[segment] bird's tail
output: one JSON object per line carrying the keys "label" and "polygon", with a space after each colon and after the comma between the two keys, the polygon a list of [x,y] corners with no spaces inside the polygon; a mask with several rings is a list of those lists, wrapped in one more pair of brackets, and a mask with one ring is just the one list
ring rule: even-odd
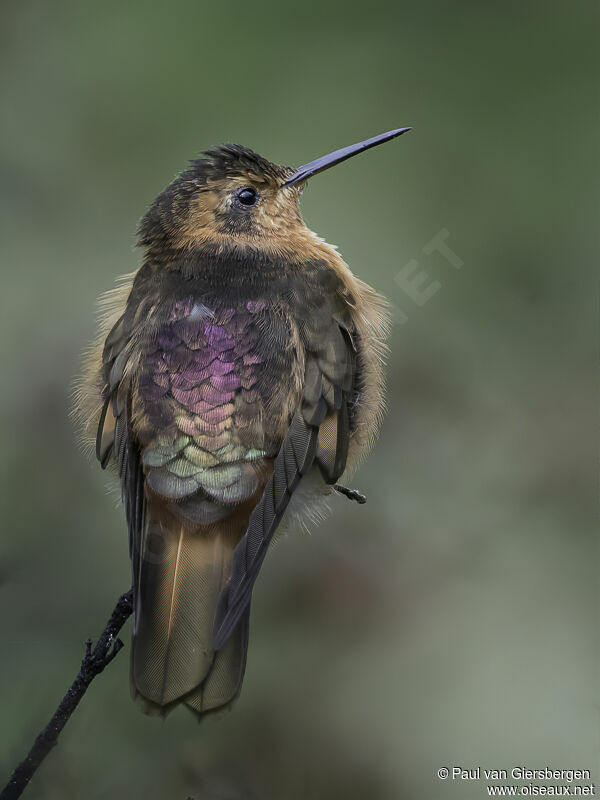
{"label": "bird's tail", "polygon": [[249,613],[245,615],[229,641],[217,653],[210,648],[216,605],[221,591],[229,576],[232,555],[237,538],[221,524],[199,530],[192,530],[172,520],[165,523],[149,522],[138,553],[133,553],[134,589],[134,628],[131,661],[131,691],[144,712],[150,714],[165,715],[176,705],[183,703],[199,715],[228,705],[238,696],[243,679],[247,651]]}

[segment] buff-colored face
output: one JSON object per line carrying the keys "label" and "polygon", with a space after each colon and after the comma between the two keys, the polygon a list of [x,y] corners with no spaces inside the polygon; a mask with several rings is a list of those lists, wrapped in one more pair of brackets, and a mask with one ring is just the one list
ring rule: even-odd
{"label": "buff-colored face", "polygon": [[300,186],[283,186],[283,179],[260,176],[251,172],[243,174],[210,180],[198,188],[191,198],[187,211],[187,218],[180,231],[180,245],[193,247],[208,242],[223,240],[245,244],[287,249],[291,238],[308,233],[301,216],[299,206],[301,190]]}

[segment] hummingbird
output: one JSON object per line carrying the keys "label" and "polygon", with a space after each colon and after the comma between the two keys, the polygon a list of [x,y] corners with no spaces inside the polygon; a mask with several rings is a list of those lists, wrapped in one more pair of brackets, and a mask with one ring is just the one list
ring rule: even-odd
{"label": "hummingbird", "polygon": [[130,674],[131,694],[146,714],[164,716],[180,703],[199,716],[230,706],[239,694],[245,670],[252,590],[274,534],[323,518],[329,496],[336,490],[360,501],[362,496],[338,483],[348,477],[375,441],[384,408],[384,360],[388,322],[386,299],[351,272],[338,250],[305,226],[299,206],[302,190],[314,175],[410,130],[405,126],[333,152],[296,168],[276,165],[245,146],[228,144],[206,151],[160,193],[139,224],[137,243],[142,252],[141,265],[102,297],[99,336],[87,355],[77,393],[76,413],[103,469],[110,465],[118,476],[128,529],[134,605]]}

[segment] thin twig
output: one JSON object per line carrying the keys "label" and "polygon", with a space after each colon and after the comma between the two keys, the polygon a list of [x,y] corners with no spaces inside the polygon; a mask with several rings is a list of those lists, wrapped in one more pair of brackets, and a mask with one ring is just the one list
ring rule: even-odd
{"label": "thin twig", "polygon": [[58,741],[58,737],[83,697],[93,679],[113,660],[124,644],[117,636],[124,624],[132,613],[132,589],[120,597],[93,650],[91,638],[87,640],[85,654],[78,674],[68,690],[48,724],[39,734],[25,759],[17,766],[8,782],[0,794],[0,800],[17,800],[22,794],[34,774],[48,754]]}

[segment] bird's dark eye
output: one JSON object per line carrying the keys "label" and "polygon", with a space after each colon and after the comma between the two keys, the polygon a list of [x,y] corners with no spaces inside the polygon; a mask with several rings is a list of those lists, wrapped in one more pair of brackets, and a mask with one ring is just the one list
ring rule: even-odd
{"label": "bird's dark eye", "polygon": [[257,202],[258,198],[258,193],[253,189],[249,187],[245,187],[236,191],[236,198],[242,205],[247,206],[253,206]]}

